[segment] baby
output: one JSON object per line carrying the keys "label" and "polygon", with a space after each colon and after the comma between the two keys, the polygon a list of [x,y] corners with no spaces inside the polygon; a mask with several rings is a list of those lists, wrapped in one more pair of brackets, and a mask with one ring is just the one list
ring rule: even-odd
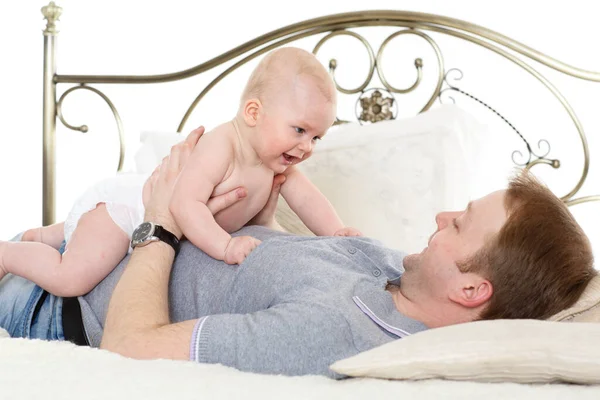
{"label": "baby", "polygon": [[[261,241],[250,236],[232,237],[230,233],[238,230],[250,221],[267,204],[275,174],[284,174],[286,178],[280,192],[292,209],[312,232],[321,236],[359,236],[361,232],[344,226],[329,202],[319,191],[294,165],[310,157],[315,145],[332,125],[336,115],[336,92],[333,82],[324,68],[312,54],[296,48],[282,48],[267,55],[253,72],[243,93],[237,114],[234,119],[203,135],[194,149],[180,175],[174,189],[170,209],[186,238],[209,255],[230,264],[240,264]],[[60,296],[75,296],[87,293],[107,275],[128,252],[132,232],[143,221],[146,192],[145,177],[123,175],[102,182],[92,187],[78,200],[64,223],[27,231],[22,242],[0,242],[0,277],[9,272],[27,278],[53,294]],[[226,193],[240,186],[247,188],[247,197],[213,216],[206,205],[210,198]],[[64,238],[67,244],[62,257],[57,250]]]}

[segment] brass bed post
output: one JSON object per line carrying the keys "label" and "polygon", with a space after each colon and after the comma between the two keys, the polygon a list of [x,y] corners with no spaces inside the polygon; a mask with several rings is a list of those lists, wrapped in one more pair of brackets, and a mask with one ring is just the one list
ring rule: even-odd
{"label": "brass bed post", "polygon": [[47,21],[46,29],[43,31],[44,39],[43,97],[43,199],[42,222],[44,226],[49,225],[55,222],[55,148],[56,140],[55,136],[56,130],[56,85],[54,78],[56,72],[55,53],[56,38],[58,31],[55,24],[58,20],[62,11],[61,7],[56,6],[54,2],[50,2],[49,4],[41,9],[42,13]]}

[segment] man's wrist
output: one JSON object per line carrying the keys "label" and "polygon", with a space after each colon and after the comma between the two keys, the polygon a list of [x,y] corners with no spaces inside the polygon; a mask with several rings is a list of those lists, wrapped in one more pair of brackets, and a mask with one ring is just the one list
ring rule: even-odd
{"label": "man's wrist", "polygon": [[144,252],[154,252],[158,250],[165,252],[164,254],[174,258],[176,254],[175,249],[170,245],[162,241],[154,241],[145,246],[139,246],[133,249],[134,254],[144,254]]}
{"label": "man's wrist", "polygon": [[144,221],[151,222],[162,227],[177,237],[177,239],[181,239],[183,234],[181,230],[178,226],[174,221],[173,218],[160,213],[146,212],[144,217]]}
{"label": "man's wrist", "polygon": [[[158,241],[163,242],[172,247],[176,255],[178,253],[180,245],[180,238],[163,226],[158,223],[147,221],[140,224],[133,232],[131,238],[131,247],[134,248],[143,247]],[[160,221],[160,219],[153,219],[156,221]]]}

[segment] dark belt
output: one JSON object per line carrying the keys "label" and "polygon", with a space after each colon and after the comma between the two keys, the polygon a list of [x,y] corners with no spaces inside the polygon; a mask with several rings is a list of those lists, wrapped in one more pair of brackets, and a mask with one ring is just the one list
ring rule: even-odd
{"label": "dark belt", "polygon": [[66,340],[81,346],[89,346],[85,332],[82,317],[80,305],[77,297],[63,298],[62,318],[64,335]]}

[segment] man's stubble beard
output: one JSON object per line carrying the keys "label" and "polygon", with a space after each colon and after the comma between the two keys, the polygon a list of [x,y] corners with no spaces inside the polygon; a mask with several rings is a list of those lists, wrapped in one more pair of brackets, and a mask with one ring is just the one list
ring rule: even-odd
{"label": "man's stubble beard", "polygon": [[410,254],[406,256],[403,260],[403,267],[405,271],[410,271],[414,270],[418,267],[420,254],[414,253],[416,254]]}

